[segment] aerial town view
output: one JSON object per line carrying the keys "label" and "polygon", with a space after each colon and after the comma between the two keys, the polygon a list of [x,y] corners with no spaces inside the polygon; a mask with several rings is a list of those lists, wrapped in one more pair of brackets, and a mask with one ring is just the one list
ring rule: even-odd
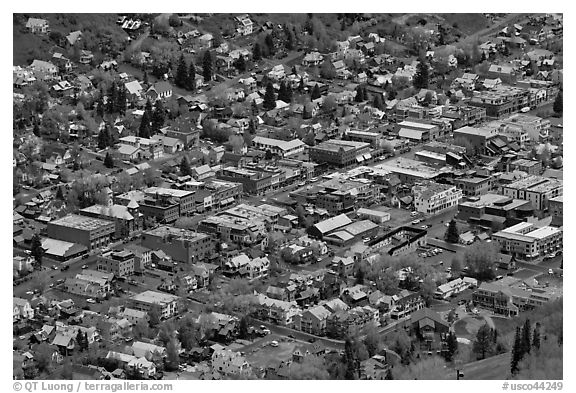
{"label": "aerial town view", "polygon": [[17,380],[401,380],[563,380],[563,14],[450,14],[406,13],[384,14],[247,13],[19,14],[13,14],[13,376]]}

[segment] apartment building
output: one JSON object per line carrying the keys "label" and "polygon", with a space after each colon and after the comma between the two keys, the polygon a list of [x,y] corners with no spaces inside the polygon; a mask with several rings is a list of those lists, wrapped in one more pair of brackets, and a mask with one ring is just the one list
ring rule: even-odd
{"label": "apartment building", "polygon": [[546,226],[538,228],[532,223],[522,222],[493,234],[491,239],[499,245],[501,252],[522,258],[531,259],[537,258],[562,249],[563,245],[563,232],[561,228]]}
{"label": "apartment building", "polygon": [[561,180],[534,175],[532,175],[516,181],[510,184],[502,185],[500,191],[501,194],[512,198],[530,201],[535,210],[547,210],[550,199],[563,195],[563,181]]}
{"label": "apartment building", "polygon": [[179,298],[176,296],[164,293],[149,290],[129,297],[127,301],[127,307],[148,313],[152,307],[156,305],[160,308],[160,314],[162,319],[167,319],[177,314],[178,310],[177,302]]}
{"label": "apartment building", "polygon": [[209,257],[215,250],[215,242],[208,234],[167,226],[159,226],[159,227],[146,231],[142,235],[142,246],[154,250],[162,250],[175,261],[187,263],[193,263],[202,261]]}
{"label": "apartment building", "polygon": [[447,209],[457,206],[458,202],[462,199],[463,195],[461,190],[452,185],[448,185],[431,182],[427,182],[413,187],[415,210],[427,214],[437,214]]}
{"label": "apartment building", "polygon": [[112,236],[115,232],[115,226],[114,222],[106,220],[78,215],[74,214],[70,214],[59,219],[52,221],[47,224],[47,233],[48,237],[73,243],[78,243],[84,245],[90,250],[100,247],[104,247],[110,243]]}

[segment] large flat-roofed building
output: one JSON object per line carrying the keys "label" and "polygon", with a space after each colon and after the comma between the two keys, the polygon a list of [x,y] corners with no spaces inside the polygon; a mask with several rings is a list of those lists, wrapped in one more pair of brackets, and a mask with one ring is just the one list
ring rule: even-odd
{"label": "large flat-roofed building", "polygon": [[350,130],[345,133],[349,140],[353,141],[369,143],[375,148],[379,146],[380,142],[383,140],[383,136],[380,132],[375,132],[356,130]]}
{"label": "large flat-roofed building", "polygon": [[257,206],[246,204],[240,204],[238,205],[227,209],[220,214],[224,215],[241,218],[249,220],[265,221],[275,225],[278,221],[279,217],[288,213],[288,211],[284,208],[266,204],[262,204]]}
{"label": "large flat-roofed building", "polygon": [[425,183],[417,185],[413,187],[415,209],[420,212],[428,214],[436,214],[456,206],[462,197],[462,191],[455,186],[451,185],[441,184],[433,182],[425,182]]}
{"label": "large flat-roofed building", "polygon": [[149,198],[154,198],[159,199],[161,196],[165,198],[169,198],[175,202],[179,204],[179,215],[184,216],[191,212],[193,212],[195,208],[195,203],[194,192],[185,190],[174,189],[170,188],[155,187],[151,187],[144,190],[145,196]]}
{"label": "large flat-roofed building", "polygon": [[243,191],[249,194],[261,195],[272,189],[274,185],[278,186],[281,182],[281,174],[274,171],[261,171],[256,168],[239,168],[231,166],[227,166],[217,173],[217,178],[224,180],[240,183],[243,185]]}
{"label": "large flat-roofed building", "polygon": [[84,245],[90,250],[96,248],[105,246],[109,244],[112,236],[115,232],[115,226],[114,222],[106,220],[73,214],[70,214],[59,219],[49,222],[47,226],[47,235],[51,238]]}
{"label": "large flat-roofed building", "polygon": [[258,246],[263,250],[267,245],[267,232],[265,222],[262,220],[247,219],[224,214],[224,215],[211,216],[204,219],[198,224],[198,231],[208,234],[216,235],[222,241],[226,242],[230,241],[242,246],[253,247]]}
{"label": "large flat-roofed building", "polygon": [[361,208],[356,211],[356,213],[359,217],[363,219],[368,219],[375,223],[379,224],[383,224],[385,222],[389,221],[391,217],[389,211],[385,211],[369,209],[365,208]]}
{"label": "large flat-roofed building", "polygon": [[113,273],[115,277],[125,278],[135,273],[135,254],[128,250],[124,250],[122,251],[111,251],[100,256],[97,261],[97,267],[98,271]]}
{"label": "large flat-roofed building", "polygon": [[486,194],[492,189],[495,180],[491,177],[462,177],[464,178],[455,179],[454,183],[458,189],[462,190],[463,195],[468,196],[478,196]]}
{"label": "large flat-roofed building", "polygon": [[206,234],[167,226],[161,226],[142,233],[142,246],[146,247],[153,250],[162,250],[174,260],[180,262],[198,262],[202,261],[213,253],[215,249],[215,244],[213,239]]}
{"label": "large flat-roofed building", "polygon": [[319,163],[326,163],[342,167],[359,164],[372,158],[370,152],[370,144],[365,142],[346,141],[334,139],[331,139],[309,148],[309,154],[310,160]]}
{"label": "large flat-roofed building", "polygon": [[115,232],[114,236],[117,238],[121,238],[129,236],[134,231],[140,229],[141,223],[138,210],[139,206],[134,200],[128,206],[122,205],[94,205],[80,210],[79,213],[85,216],[97,218],[114,222],[115,224]]}
{"label": "large flat-roofed building", "polygon": [[528,135],[529,139],[536,142],[547,142],[549,135],[550,121],[537,116],[520,113],[516,113],[507,118],[492,122],[498,125],[503,129],[507,127],[521,130]]}
{"label": "large flat-roofed building", "polygon": [[277,155],[283,158],[298,154],[303,153],[306,145],[305,143],[298,139],[287,141],[269,138],[259,136],[255,136],[252,142],[254,148],[265,151],[268,150],[273,154]]}
{"label": "large flat-roofed building", "polygon": [[544,210],[548,209],[548,201],[553,198],[563,195],[563,181],[561,180],[542,177],[543,176],[532,175],[509,184],[501,186],[500,193],[511,198],[530,201],[535,210]]}
{"label": "large flat-roofed building", "polygon": [[529,201],[520,200],[497,194],[488,193],[477,197],[470,197],[460,202],[458,206],[458,214],[457,218],[464,221],[469,221],[472,223],[477,223],[481,221],[496,221],[497,217],[503,218],[502,223],[509,219],[515,218],[521,220],[533,215],[534,209]]}
{"label": "large flat-roofed building", "polygon": [[408,139],[416,142],[420,142],[431,141],[435,140],[441,136],[441,130],[439,126],[433,124],[416,122],[408,121],[403,121],[398,124],[400,128],[399,133],[399,137]]}
{"label": "large flat-roofed building", "polygon": [[176,296],[169,294],[149,290],[129,297],[127,307],[149,313],[150,309],[155,305],[160,306],[160,314],[162,319],[167,319],[177,314],[178,310],[177,302],[179,298]]}
{"label": "large flat-roofed building", "polygon": [[506,117],[520,110],[525,107],[530,106],[531,95],[528,89],[509,86],[500,86],[494,89],[483,91],[475,91],[473,96],[469,102],[470,106],[482,107],[486,109],[486,114],[488,118],[499,119]]}
{"label": "large flat-roofed building", "polygon": [[408,254],[414,252],[418,247],[427,245],[427,231],[423,229],[406,226],[401,226],[387,233],[367,242],[366,244],[370,249],[371,251],[384,250],[391,256],[399,256]]}
{"label": "large flat-roofed building", "polygon": [[240,183],[222,180],[206,180],[204,181],[191,181],[184,183],[183,188],[188,191],[193,191],[195,194],[196,212],[200,213],[211,210],[219,210],[238,201],[242,195],[243,191],[243,185]]}
{"label": "large flat-roofed building", "polygon": [[522,258],[533,259],[557,251],[563,247],[563,238],[562,229],[549,226],[537,227],[532,223],[522,222],[493,234],[492,239],[499,244],[501,252]]}
{"label": "large flat-roofed building", "polygon": [[529,310],[543,305],[560,297],[559,295],[554,293],[546,288],[529,288],[523,289],[515,287],[510,287],[503,284],[483,282],[472,296],[473,301],[483,307],[491,309],[494,313],[509,316],[516,316],[522,311]]}
{"label": "large flat-roofed building", "polygon": [[424,180],[432,180],[440,175],[440,174],[445,172],[445,170],[431,167],[419,161],[408,159],[403,157],[399,157],[375,166],[374,168],[383,170],[389,173],[392,173],[398,176],[399,180],[404,183],[412,183]]}
{"label": "large flat-roofed building", "polygon": [[511,172],[516,170],[520,171],[525,172],[530,175],[540,175],[542,172],[542,162],[538,160],[518,159],[510,162],[508,171]]}
{"label": "large flat-roofed building", "polygon": [[549,212],[550,214],[553,218],[553,224],[551,225],[556,225],[556,223],[562,224],[563,218],[563,196],[557,196],[559,197],[551,198],[549,201]]}
{"label": "large flat-roofed building", "polygon": [[139,202],[139,210],[142,214],[144,218],[152,218],[156,220],[156,222],[164,224],[175,222],[180,216],[180,205],[178,202],[171,198],[169,194],[158,194],[153,197],[147,196]]}
{"label": "large flat-roofed building", "polygon": [[465,126],[454,131],[453,135],[455,140],[462,139],[469,143],[473,148],[476,153],[484,154],[486,150],[487,144],[489,140],[497,136],[498,132],[496,128],[486,127],[473,127]]}

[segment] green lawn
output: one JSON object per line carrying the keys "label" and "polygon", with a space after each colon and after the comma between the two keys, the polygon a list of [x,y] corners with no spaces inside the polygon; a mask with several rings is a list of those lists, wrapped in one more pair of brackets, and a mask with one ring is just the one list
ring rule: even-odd
{"label": "green lawn", "polygon": [[455,23],[457,24],[457,28],[465,34],[471,35],[489,26],[492,23],[481,14],[479,13],[458,13],[456,14],[439,14],[446,20],[448,24],[452,25]]}

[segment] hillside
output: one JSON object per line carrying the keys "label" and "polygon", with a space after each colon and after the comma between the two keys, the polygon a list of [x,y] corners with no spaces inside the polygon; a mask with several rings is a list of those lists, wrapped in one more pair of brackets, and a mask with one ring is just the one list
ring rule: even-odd
{"label": "hillside", "polygon": [[[65,36],[73,31],[80,30],[83,34],[83,40],[80,44],[80,48],[98,52],[102,50],[113,53],[122,49],[127,41],[128,35],[116,24],[117,14],[13,14],[13,65],[27,65],[34,59],[45,59],[51,56],[51,47],[65,45]],[[48,20],[50,27],[51,33],[45,36],[30,34],[24,26],[29,17],[34,17]]]}

